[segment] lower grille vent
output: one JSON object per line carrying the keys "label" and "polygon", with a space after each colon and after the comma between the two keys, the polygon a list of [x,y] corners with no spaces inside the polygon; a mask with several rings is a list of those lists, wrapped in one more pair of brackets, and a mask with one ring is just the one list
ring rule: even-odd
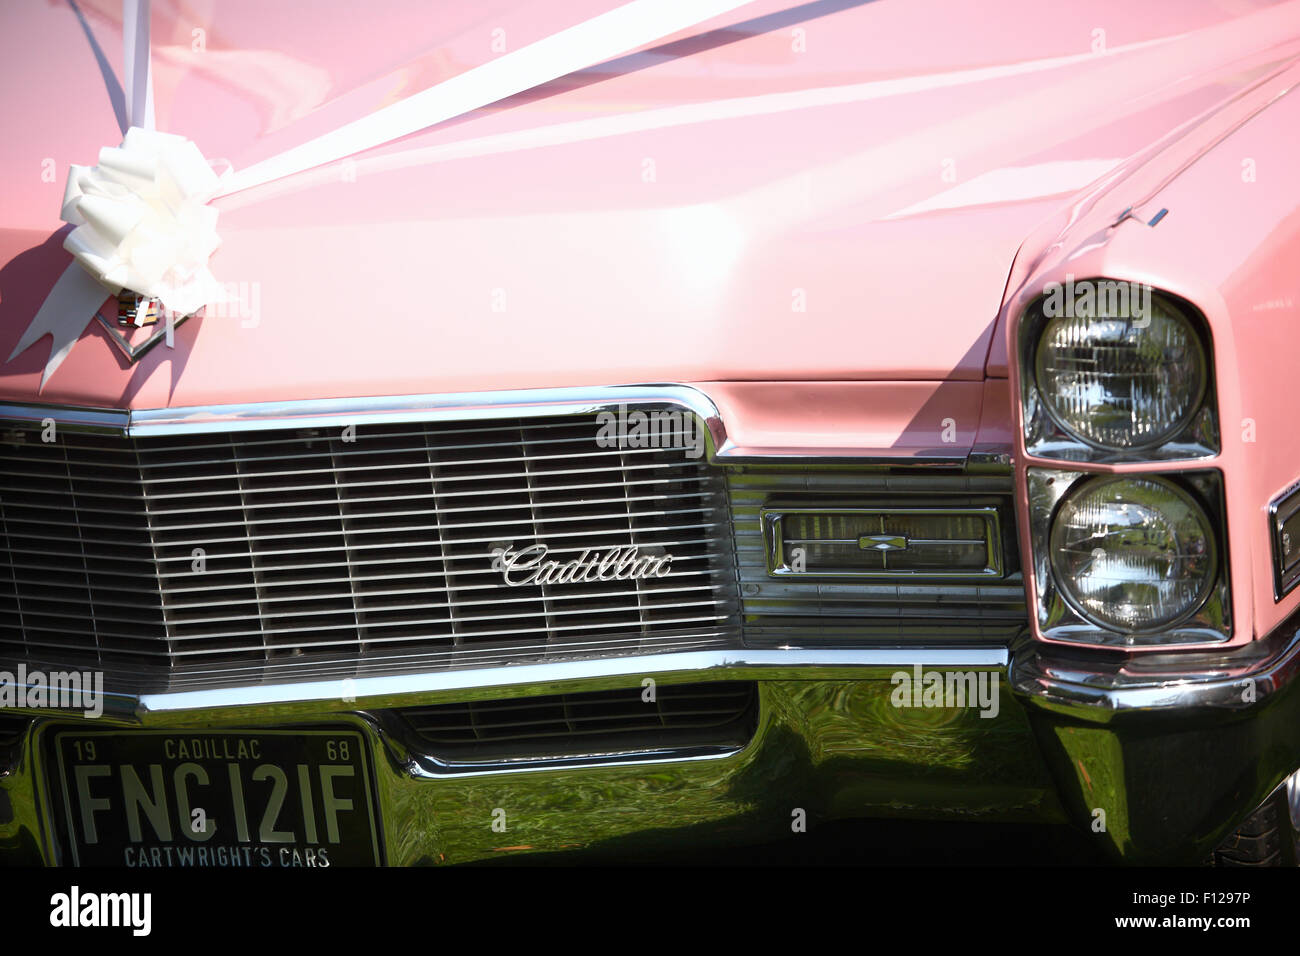
{"label": "lower grille vent", "polygon": [[656,686],[652,702],[642,698],[648,692],[640,687],[549,696],[443,704],[402,710],[400,716],[420,743],[434,756],[451,762],[557,758],[680,750],[695,747],[741,747],[753,736],[758,715],[757,686],[754,682],[723,682]]}

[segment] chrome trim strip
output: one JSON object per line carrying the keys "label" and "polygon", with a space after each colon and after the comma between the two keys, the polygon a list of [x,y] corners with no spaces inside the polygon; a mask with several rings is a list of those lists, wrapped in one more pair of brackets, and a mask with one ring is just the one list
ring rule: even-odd
{"label": "chrome trim strip", "polygon": [[38,426],[47,420],[82,431],[125,434],[129,425],[130,413],[123,410],[73,406],[0,404],[0,421],[32,426]]}
{"label": "chrome trim strip", "polygon": [[936,449],[912,456],[863,454],[854,449],[839,450],[786,448],[759,451],[734,445],[727,436],[718,408],[705,393],[690,385],[663,383],[655,384],[528,389],[396,396],[379,396],[131,410],[18,403],[0,404],[0,420],[39,425],[46,417],[78,430],[103,431],[136,437],[175,434],[252,431],[290,427],[490,419],[506,415],[520,417],[593,413],[623,404],[675,404],[694,414],[705,427],[709,459],[731,464],[796,462],[809,465],[868,465],[884,467],[965,467],[966,455]]}
{"label": "chrome trim strip", "polygon": [[390,698],[399,695],[490,688],[506,688],[564,681],[655,673],[686,672],[696,674],[726,670],[817,667],[896,668],[922,664],[967,669],[1006,667],[1009,653],[1003,648],[883,648],[799,650],[795,649],[702,651],[461,670],[428,674],[384,676],[294,684],[203,690],[141,695],[140,708],[151,712],[308,701],[341,701],[345,695],[361,700]]}
{"label": "chrome trim strip", "polygon": [[684,386],[652,385],[518,390],[316,400],[131,411],[129,433],[134,436],[215,431],[241,431],[283,427],[360,424],[382,421],[391,423],[496,418],[507,408],[512,416],[523,417],[591,413],[620,404],[671,403],[684,407],[707,423],[720,420],[718,410],[702,392]]}
{"label": "chrome trim strip", "polygon": [[888,455],[878,454],[863,454],[853,449],[836,450],[838,455],[822,447],[815,450],[792,448],[757,450],[744,446],[738,446],[728,440],[715,456],[729,464],[756,464],[812,466],[863,466],[916,469],[943,469],[966,466],[966,455],[933,453]]}
{"label": "chrome trim strip", "polygon": [[[894,672],[916,666],[962,670],[1006,670],[1011,659],[1007,647],[997,646],[921,647],[896,646],[858,649],[792,647],[690,651],[580,660],[290,683],[245,685],[135,695],[105,692],[103,720],[133,724],[162,723],[188,715],[202,721],[239,717],[241,710],[257,710],[256,718],[265,722],[270,705],[277,720],[301,714],[346,713],[404,706],[429,700],[431,694],[441,701],[496,698],[524,690],[531,694],[558,693],[576,689],[610,689],[626,685],[628,679],[650,676],[675,682],[715,679],[747,679],[751,680],[888,679]],[[80,713],[43,710],[41,716],[81,717]]]}
{"label": "chrome trim strip", "polygon": [[742,746],[724,747],[699,747],[650,751],[627,751],[604,755],[587,755],[559,758],[547,758],[531,760],[471,763],[447,763],[427,754],[408,751],[409,760],[404,769],[413,779],[428,780],[451,777],[459,778],[492,776],[530,772],[574,769],[646,766],[650,765],[686,763],[724,759],[738,755],[751,745],[752,741]]}
{"label": "chrome trim strip", "polygon": [[[663,385],[533,389],[395,396],[380,396],[129,410],[31,404],[0,404],[0,419],[37,423],[48,417],[72,427],[104,427],[132,436],[250,431],[287,427],[482,419],[500,417],[506,409],[515,418],[590,413],[621,404],[669,403],[682,406],[710,425],[721,422],[717,408],[705,394],[689,386]],[[718,448],[726,439],[720,430],[713,435]]]}

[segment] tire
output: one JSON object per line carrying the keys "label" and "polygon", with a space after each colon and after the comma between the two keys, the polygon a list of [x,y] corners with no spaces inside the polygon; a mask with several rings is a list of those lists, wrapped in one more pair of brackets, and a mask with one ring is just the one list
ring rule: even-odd
{"label": "tire", "polygon": [[1300,771],[1289,778],[1239,827],[1217,847],[1212,856],[1211,865],[1223,867],[1267,867],[1300,865]]}

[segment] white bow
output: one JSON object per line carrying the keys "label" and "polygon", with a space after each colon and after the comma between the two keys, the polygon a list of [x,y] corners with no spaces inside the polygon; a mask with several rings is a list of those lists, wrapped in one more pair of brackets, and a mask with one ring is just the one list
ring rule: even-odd
{"label": "white bow", "polygon": [[109,292],[124,288],[157,300],[169,311],[186,316],[214,300],[220,290],[207,264],[220,242],[216,229],[218,210],[206,204],[218,193],[222,181],[193,142],[184,137],[131,127],[119,148],[102,148],[97,167],[71,166],[60,218],[77,226],[65,239],[64,248]]}

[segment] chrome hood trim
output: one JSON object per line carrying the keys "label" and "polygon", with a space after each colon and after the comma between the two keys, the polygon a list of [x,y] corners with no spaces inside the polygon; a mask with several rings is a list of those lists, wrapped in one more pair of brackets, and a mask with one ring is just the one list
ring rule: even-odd
{"label": "chrome hood trim", "polygon": [[148,409],[115,409],[48,404],[0,404],[0,420],[35,426],[47,420],[76,430],[138,437],[266,430],[290,427],[314,427],[413,422],[464,421],[510,416],[524,418],[571,414],[590,414],[622,405],[676,405],[696,417],[706,438],[708,459],[730,464],[799,462],[810,465],[827,463],[927,467],[964,467],[969,459],[965,451],[907,457],[863,455],[827,457],[824,453],[800,454],[798,448],[754,457],[737,448],[728,437],[719,409],[708,395],[691,385],[659,384],[555,388],[288,401]]}
{"label": "chrome hood trim", "polygon": [[516,417],[534,417],[570,413],[587,413],[623,403],[672,403],[691,411],[705,421],[717,421],[720,414],[710,399],[697,389],[679,385],[650,385],[518,390],[365,397],[147,409],[113,409],[41,404],[0,404],[0,419],[37,423],[48,417],[71,427],[107,430],[138,437],[167,434],[251,431],[288,427],[454,420],[499,417],[506,411]]}

